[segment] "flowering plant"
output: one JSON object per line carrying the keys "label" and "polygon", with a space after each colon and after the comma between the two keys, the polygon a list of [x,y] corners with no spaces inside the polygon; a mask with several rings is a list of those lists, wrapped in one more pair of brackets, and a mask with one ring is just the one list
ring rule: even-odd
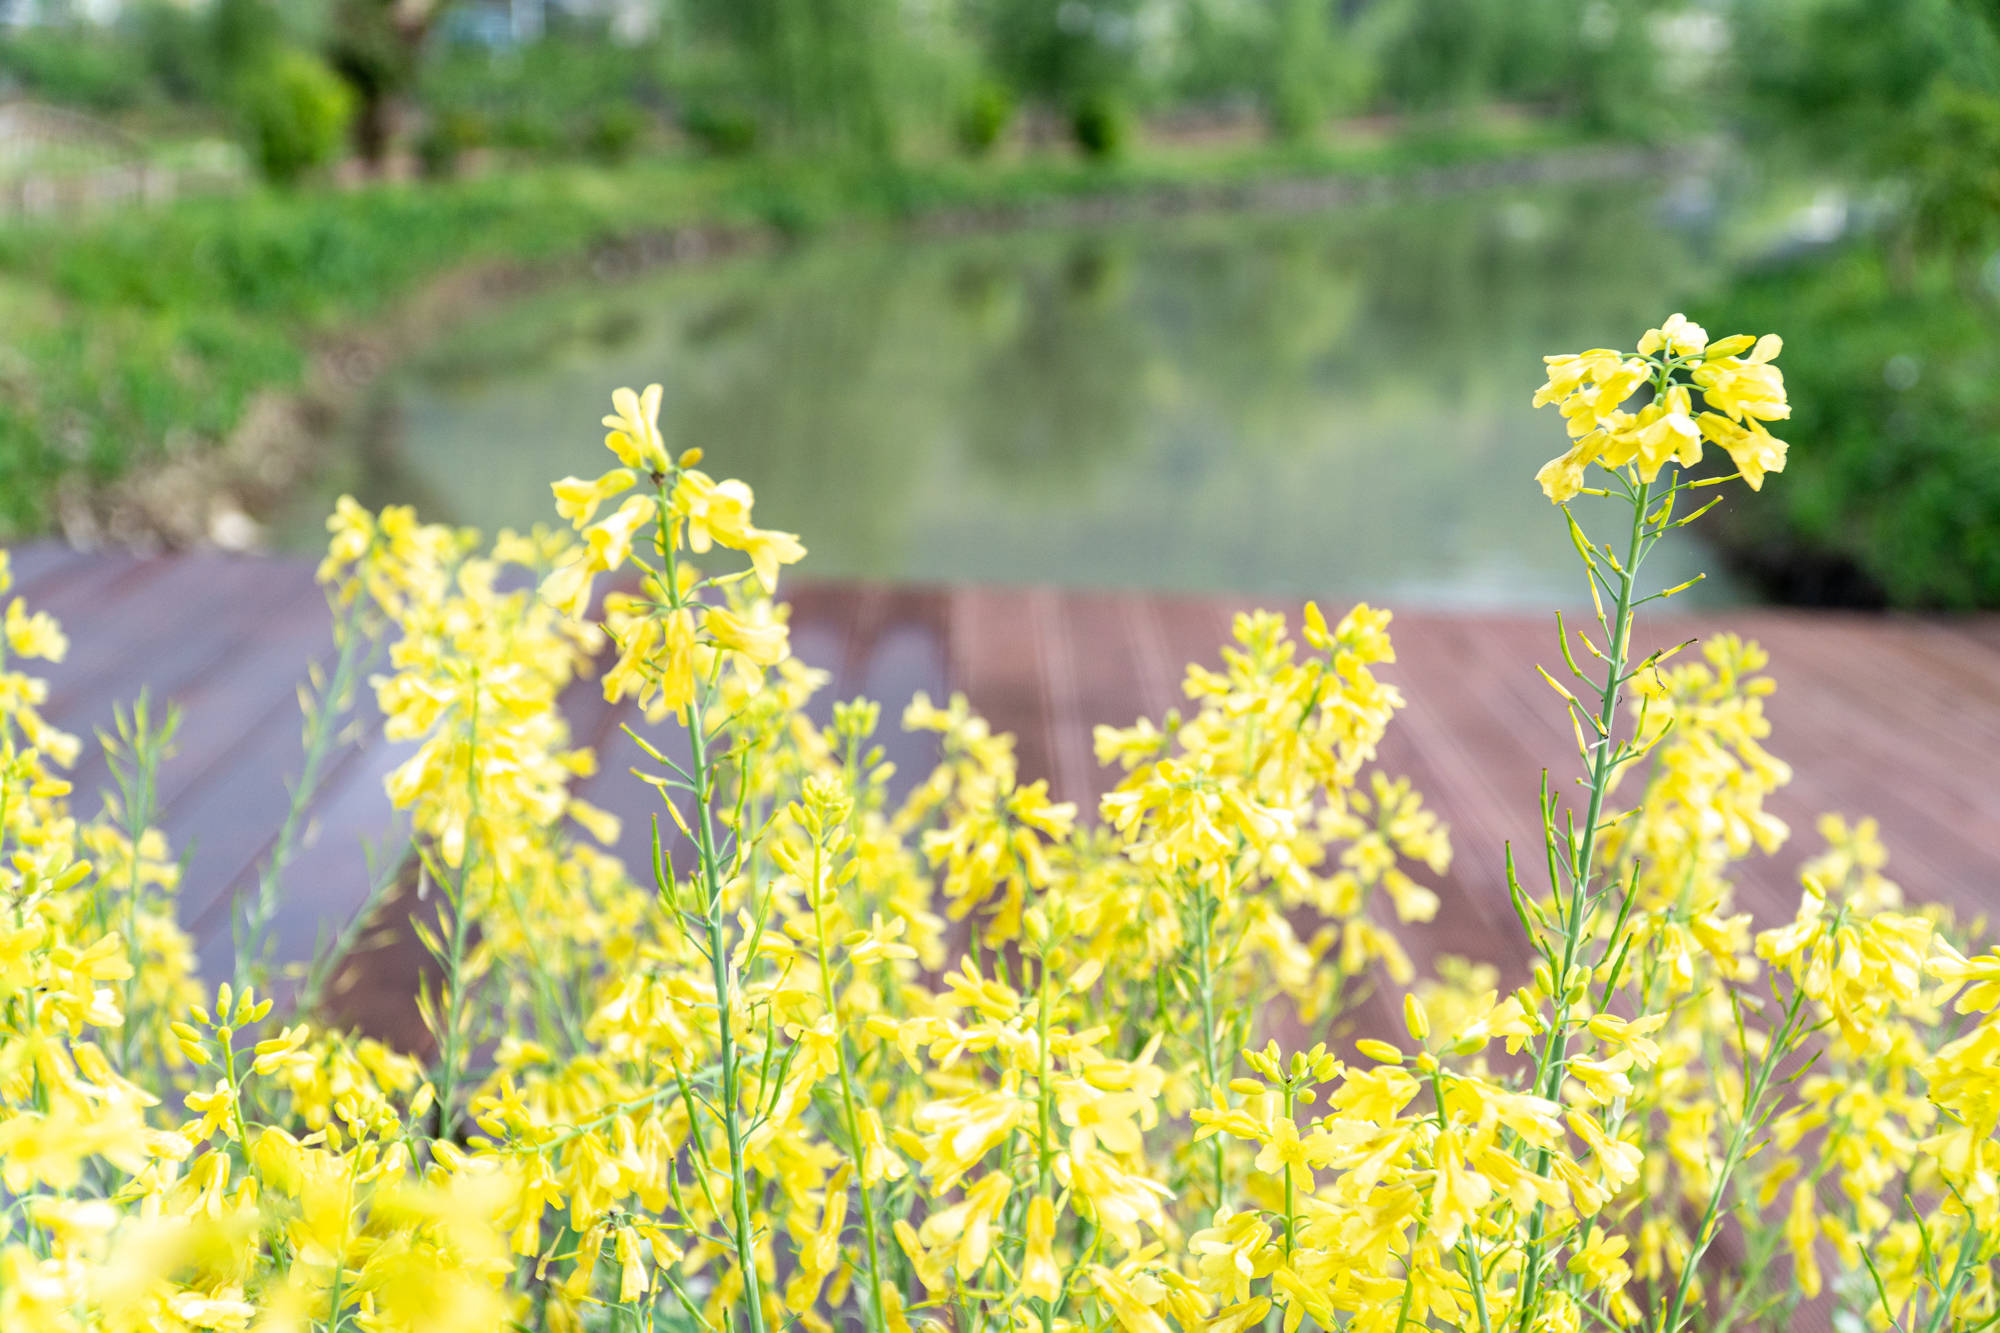
{"label": "flowering plant", "polygon": [[[1435,913],[1447,831],[1376,751],[1403,698],[1375,672],[1394,659],[1385,611],[1239,616],[1219,669],[1189,668],[1187,714],[1097,731],[1098,758],[1123,772],[1092,823],[1052,797],[961,699],[912,701],[902,725],[937,735],[939,763],[900,794],[876,744],[878,705],[845,701],[819,726],[805,708],[825,677],[791,658],[778,575],[805,554],[795,536],[755,526],[751,490],[665,451],[656,389],[616,394],[606,441],[619,467],[553,487],[567,530],[475,537],[342,501],[324,566],[340,651],[308,697],[305,794],[367,670],[389,736],[413,743],[387,790],[412,816],[414,870],[434,892],[414,925],[435,960],[415,994],[429,1048],[402,1053],[326,1025],[319,1005],[338,950],[295,977],[273,972],[264,941],[300,821],[289,820],[242,920],[234,976],[211,993],[197,984],[150,792],[175,722],[139,704],[108,740],[118,789],[94,821],[75,815],[62,774],[78,748],[39,715],[46,688],[23,665],[64,656],[60,628],[13,601],[0,651],[0,1181],[0,1327],[11,1330],[776,1330],[1355,1330],[1784,1329],[1802,1302],[1826,1295],[1861,1326],[1938,1333],[2000,1324],[2000,952],[1975,953],[1941,910],[1905,908],[1869,821],[1824,820],[1795,920],[1758,931],[1732,899],[1735,868],[1787,835],[1763,804],[1789,770],[1766,750],[1764,654],[1725,635],[1692,660],[1634,647],[1646,557],[1705,489],[1783,468],[1777,338],[1714,340],[1678,315],[1625,352],[1550,358],[1547,386],[1574,444],[1539,474],[1575,542],[1596,608],[1594,631],[1561,626],[1560,672],[1542,672],[1572,719],[1580,767],[1573,801],[1544,782],[1540,876],[1505,873],[1533,976],[1504,996],[1492,967],[1449,959],[1420,981],[1393,928]],[[605,852],[617,822],[570,792],[595,759],[575,745],[557,701],[602,656],[605,697],[635,702],[659,810],[643,875]],[[1594,542],[1565,503],[1586,490],[1630,512],[1620,545]],[[1399,992],[1404,1034],[1347,1035],[1364,994]],[[1704,442],[1727,451],[1736,474],[1698,476]]]}

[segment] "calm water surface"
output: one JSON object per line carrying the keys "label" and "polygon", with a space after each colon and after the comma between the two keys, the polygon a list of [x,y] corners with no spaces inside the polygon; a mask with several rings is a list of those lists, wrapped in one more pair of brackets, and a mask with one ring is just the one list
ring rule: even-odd
{"label": "calm water surface", "polygon": [[[671,448],[701,445],[711,471],[753,484],[761,522],[803,533],[811,574],[910,580],[972,580],[1381,599],[1410,604],[1541,607],[1585,596],[1566,536],[1530,476],[1563,443],[1560,419],[1528,407],[1545,352],[1630,343],[1680,299],[1719,332],[1727,314],[1701,308],[1704,280],[1742,244],[1715,207],[1690,208],[1686,182],[1404,201],[1311,218],[1200,217],[1085,231],[1041,231],[955,240],[848,240],[531,298],[449,338],[389,379],[365,428],[276,529],[282,544],[312,547],[330,497],[348,489],[368,503],[413,502],[427,517],[493,527],[555,520],[547,482],[609,465],[596,424],[614,386],[664,382],[662,426]],[[1691,540],[1659,552],[1663,581],[1710,568],[1709,603],[1740,597]]]}

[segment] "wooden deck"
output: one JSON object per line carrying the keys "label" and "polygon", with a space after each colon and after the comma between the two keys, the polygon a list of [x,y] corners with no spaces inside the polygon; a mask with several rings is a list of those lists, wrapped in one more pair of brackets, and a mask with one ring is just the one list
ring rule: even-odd
{"label": "wooden deck", "polygon": [[[307,661],[330,650],[329,618],[306,561],[195,554],[148,558],[29,547],[14,553],[20,595],[61,618],[72,640],[70,661],[52,671],[51,718],[86,736],[143,687],[184,708],[181,750],[161,774],[162,824],[187,859],[183,914],[209,970],[228,966],[230,898],[253,879],[284,812],[302,748],[296,692]],[[1812,820],[1822,810],[1879,816],[1892,854],[1889,870],[1913,896],[1977,915],[2000,905],[2000,617],[1954,620],[1757,610],[1659,626],[1661,638],[1735,629],[1766,644],[1778,682],[1769,747],[1797,770],[1774,808],[1794,826],[1793,843],[1746,874],[1747,904],[1762,922],[1791,914],[1797,864],[1815,848]],[[964,691],[997,728],[1016,733],[1022,770],[1090,809],[1110,778],[1091,758],[1090,726],[1159,714],[1178,703],[1184,663],[1214,663],[1239,601],[1056,590],[799,584],[791,592],[796,654],[834,675],[819,708],[862,693],[885,702],[885,725],[914,691]],[[1569,727],[1532,665],[1553,658],[1552,619],[1402,612],[1391,627],[1400,660],[1385,672],[1410,698],[1384,746],[1383,765],[1409,776],[1451,826],[1456,852],[1437,922],[1412,931],[1414,952],[1482,956],[1517,974],[1521,959],[1501,874],[1503,841],[1536,845],[1535,794],[1543,765],[1571,772]],[[380,783],[400,754],[376,737],[344,749],[314,809],[315,838],[287,876],[291,894],[278,924],[280,953],[298,959],[364,899],[370,872],[360,847],[394,827]],[[637,754],[617,726],[625,718],[585,686],[568,703],[579,735],[602,750],[603,765],[582,794],[626,817],[630,852],[637,862],[652,793],[625,774]],[[884,725],[890,755],[908,773],[926,763],[929,741]],[[108,775],[90,748],[76,772],[79,808],[91,810]]]}

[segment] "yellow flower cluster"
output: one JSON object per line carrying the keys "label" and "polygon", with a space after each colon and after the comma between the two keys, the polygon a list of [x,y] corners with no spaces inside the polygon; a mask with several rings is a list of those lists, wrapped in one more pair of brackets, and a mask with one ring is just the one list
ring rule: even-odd
{"label": "yellow flower cluster", "polygon": [[[231,984],[201,990],[174,917],[175,859],[152,823],[151,780],[174,726],[136,705],[110,740],[118,791],[98,821],[76,819],[61,773],[77,749],[38,715],[46,688],[18,664],[62,657],[61,630],[14,601],[0,658],[0,1182],[0,1328],[27,1330],[488,1331],[867,1329],[873,1333],[1511,1330],[1783,1328],[1802,1301],[1830,1294],[1857,1326],[1942,1333],[2000,1317],[2000,959],[1942,912],[1907,908],[1870,821],[1827,817],[1794,920],[1756,923],[1735,901],[1739,869],[1789,836],[1765,804],[1791,774],[1767,749],[1765,654],[1726,635],[1691,657],[1632,654],[1645,554],[1673,527],[1704,437],[1727,448],[1752,484],[1783,463],[1775,338],[1708,340],[1678,315],[1625,353],[1554,359],[1548,388],[1577,444],[1541,478],[1561,501],[1594,462],[1632,512],[1622,554],[1570,526],[1597,609],[1595,626],[1565,626],[1554,686],[1577,737],[1576,799],[1544,785],[1539,885],[1504,867],[1532,967],[1506,991],[1492,966],[1445,958],[1423,979],[1395,928],[1436,914],[1447,831],[1377,751],[1399,708],[1387,612],[1238,616],[1218,668],[1189,668],[1184,712],[1097,731],[1097,755],[1119,778],[1092,818],[1053,798],[962,699],[912,701],[901,724],[936,741],[935,766],[900,778],[882,758],[875,703],[813,704],[825,678],[791,659],[777,576],[804,555],[796,537],[754,525],[752,491],[664,450],[657,389],[618,393],[606,441],[619,467],[553,487],[564,529],[475,537],[342,502],[322,572],[342,643],[338,667],[308,700],[308,767],[366,666],[387,734],[409,750],[386,784],[413,837],[383,888],[431,954],[411,993],[429,1040],[405,1052],[326,1027],[316,1007],[337,951],[294,980],[261,971],[252,935]],[[572,738],[561,697],[599,664],[605,698],[640,704],[641,780],[661,798],[646,867],[610,855],[618,822],[572,794],[595,760]],[[287,832],[260,893],[279,891]]]}
{"label": "yellow flower cluster", "polygon": [[1748,485],[1759,490],[1766,474],[1783,470],[1787,443],[1770,435],[1763,423],[1790,417],[1781,374],[1773,363],[1783,347],[1778,335],[1736,335],[1710,342],[1704,330],[1677,313],[1641,338],[1635,355],[1606,349],[1546,358],[1549,379],[1533,398],[1536,407],[1555,402],[1567,422],[1572,448],[1540,469],[1536,477],[1551,500],[1562,504],[1582,490],[1585,470],[1593,462],[1608,470],[1630,468],[1638,479],[1651,483],[1669,461],[1689,468],[1700,461],[1704,442],[1723,447]]}

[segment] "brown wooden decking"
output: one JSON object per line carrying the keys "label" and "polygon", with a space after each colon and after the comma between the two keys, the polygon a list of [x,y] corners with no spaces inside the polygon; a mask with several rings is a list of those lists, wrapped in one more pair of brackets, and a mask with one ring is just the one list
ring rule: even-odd
{"label": "brown wooden decking", "polygon": [[[70,661],[52,670],[51,718],[87,736],[144,686],[184,708],[180,751],[162,773],[163,826],[188,859],[182,910],[208,969],[227,966],[231,895],[251,884],[282,818],[302,747],[296,693],[307,663],[330,649],[329,617],[306,561],[197,554],[147,558],[32,547],[14,553],[19,594],[62,619],[72,641]],[[1954,620],[1757,610],[1659,625],[1658,640],[1734,629],[1766,644],[1780,688],[1770,701],[1771,747],[1797,774],[1773,805],[1795,830],[1784,851],[1747,869],[1744,894],[1761,923],[1791,914],[1797,864],[1816,847],[1811,822],[1822,810],[1879,817],[1892,855],[1889,871],[1911,894],[1978,915],[2000,904],[2000,617]],[[884,701],[887,750],[907,773],[926,762],[929,738],[904,735],[894,719],[912,692],[963,690],[996,728],[1016,733],[1022,769],[1090,810],[1113,776],[1092,761],[1090,726],[1160,714],[1179,703],[1184,664],[1215,662],[1241,601],[1057,590],[799,583],[792,591],[795,653],[833,674],[818,708],[862,693]],[[1408,933],[1416,954],[1461,953],[1519,968],[1520,948],[1502,880],[1502,842],[1537,849],[1535,797],[1543,765],[1574,773],[1573,743],[1559,705],[1532,667],[1554,659],[1552,618],[1401,612],[1392,627],[1399,662],[1384,672],[1409,698],[1383,747],[1382,766],[1410,777],[1451,826],[1456,851],[1437,921]],[[394,826],[380,782],[399,755],[376,736],[344,748],[314,808],[315,839],[291,869],[278,943],[285,958],[301,958],[363,900],[370,873],[362,842],[386,837]],[[625,773],[638,753],[588,684],[568,701],[578,735],[600,748],[603,764],[582,794],[626,818],[626,850],[638,861],[653,793]],[[79,808],[91,810],[108,776],[93,746],[76,771]]]}

